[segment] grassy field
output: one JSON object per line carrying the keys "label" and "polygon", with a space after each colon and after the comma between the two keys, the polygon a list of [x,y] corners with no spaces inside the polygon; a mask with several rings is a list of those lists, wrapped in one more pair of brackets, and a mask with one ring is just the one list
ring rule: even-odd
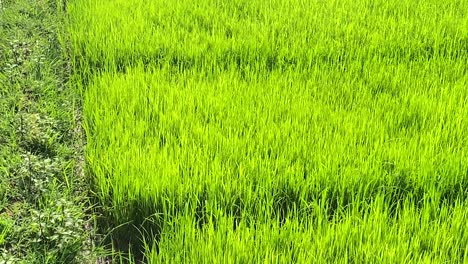
{"label": "grassy field", "polygon": [[309,1],[299,0],[245,1],[202,0],[198,1],[72,0],[68,6],[74,84],[84,92],[87,170],[94,180],[93,188],[102,209],[101,229],[109,231],[114,249],[133,253],[124,255],[152,263],[461,263],[468,261],[468,199],[468,91],[467,87],[468,45],[468,2],[455,0],[402,1],[388,0]]}
{"label": "grassy field", "polygon": [[80,94],[67,82],[71,72],[68,54],[65,28],[66,14],[61,1],[38,0],[0,0],[0,264],[61,263],[92,263],[94,251],[91,239],[94,235],[92,218],[89,214],[88,184],[85,179],[83,171],[84,156],[83,149],[83,133],[80,126]]}

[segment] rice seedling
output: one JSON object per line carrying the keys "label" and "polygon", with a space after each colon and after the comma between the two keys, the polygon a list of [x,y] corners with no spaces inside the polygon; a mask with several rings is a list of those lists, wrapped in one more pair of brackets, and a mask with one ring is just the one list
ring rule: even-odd
{"label": "rice seedling", "polygon": [[466,84],[466,69],[468,54],[468,19],[461,10],[468,10],[465,1],[304,1],[300,0],[246,1],[203,0],[199,1],[108,1],[74,0],[68,6],[76,82],[84,90],[88,167],[98,199],[104,209],[105,227],[113,230],[111,236],[115,247],[128,250],[148,262],[304,263],[353,262],[382,263],[409,262],[463,262],[466,258],[466,198],[468,187],[467,140],[468,116]]}

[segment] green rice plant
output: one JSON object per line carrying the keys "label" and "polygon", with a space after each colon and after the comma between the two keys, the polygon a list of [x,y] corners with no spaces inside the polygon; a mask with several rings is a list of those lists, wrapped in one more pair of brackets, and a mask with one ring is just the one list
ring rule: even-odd
{"label": "green rice plant", "polygon": [[285,1],[157,1],[106,1],[74,0],[68,6],[76,84],[83,87],[87,143],[86,156],[94,190],[104,212],[103,226],[109,229],[114,247],[149,262],[212,263],[300,263],[357,262],[361,263],[462,262],[466,259],[465,204],[468,187],[467,94],[468,20],[461,11],[468,8],[464,1]]}

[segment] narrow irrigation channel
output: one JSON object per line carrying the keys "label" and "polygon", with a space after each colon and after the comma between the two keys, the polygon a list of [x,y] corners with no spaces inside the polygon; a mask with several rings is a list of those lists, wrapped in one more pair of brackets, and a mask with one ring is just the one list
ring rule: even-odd
{"label": "narrow irrigation channel", "polygon": [[95,239],[91,206],[88,197],[88,186],[83,171],[84,162],[83,155],[84,140],[81,125],[81,107],[79,91],[70,85],[68,79],[71,73],[67,52],[67,39],[64,30],[65,19],[64,2],[60,0],[1,0],[0,5],[0,263],[96,263],[97,251],[93,242]]}

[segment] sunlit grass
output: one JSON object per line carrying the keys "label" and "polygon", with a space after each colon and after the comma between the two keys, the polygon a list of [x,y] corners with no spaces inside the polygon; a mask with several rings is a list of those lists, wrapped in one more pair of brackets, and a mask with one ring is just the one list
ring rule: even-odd
{"label": "sunlit grass", "polygon": [[[367,1],[197,1],[102,1],[76,0],[69,4],[71,38],[78,83],[84,85],[88,164],[98,198],[105,209],[106,222],[118,247],[146,245],[148,261],[253,263],[263,261],[274,263],[348,261],[378,263],[389,262],[462,260],[466,257],[465,204],[468,183],[467,146],[468,106],[466,67],[468,55],[468,18],[459,10],[468,10],[464,1],[380,1],[371,3]],[[140,234],[146,238],[141,244]]]}

